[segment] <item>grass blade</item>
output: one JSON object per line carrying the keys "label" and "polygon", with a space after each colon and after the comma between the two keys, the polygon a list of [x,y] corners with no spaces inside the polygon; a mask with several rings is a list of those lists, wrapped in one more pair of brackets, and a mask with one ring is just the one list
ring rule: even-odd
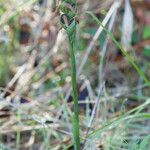
{"label": "grass blade", "polygon": [[117,47],[118,47],[125,57],[127,57],[128,60],[136,70],[139,74],[144,80],[146,84],[150,87],[150,82],[142,71],[134,61],[128,53],[120,44],[115,38],[112,34],[112,33],[107,30],[102,24],[100,20],[99,22],[99,19],[91,12],[87,12],[87,15],[88,13],[91,17],[92,15],[92,17],[96,22],[102,26],[104,31],[108,34]]}

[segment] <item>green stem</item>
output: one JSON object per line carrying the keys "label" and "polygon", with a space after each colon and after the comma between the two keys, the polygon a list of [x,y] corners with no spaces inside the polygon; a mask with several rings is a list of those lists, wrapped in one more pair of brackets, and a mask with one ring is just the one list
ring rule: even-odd
{"label": "green stem", "polygon": [[79,150],[80,148],[80,141],[79,126],[79,118],[78,113],[79,115],[78,104],[78,98],[77,87],[76,72],[76,62],[74,53],[75,45],[75,33],[73,33],[73,34],[69,36],[68,34],[69,42],[70,53],[71,61],[70,59],[71,63],[71,66],[72,70],[71,68],[72,72],[71,70],[72,74],[71,72],[72,78],[72,87],[73,93],[74,107],[73,122],[73,132],[74,144],[74,148],[75,150]]}
{"label": "green stem", "polygon": [[74,103],[73,123],[73,132],[74,146],[74,150],[80,150],[80,135],[79,128],[80,130],[79,123],[79,118],[78,101],[77,83],[76,76],[76,61],[74,53],[75,48],[76,36],[76,26],[77,22],[75,18],[76,14],[77,3],[76,0],[62,0],[62,2],[60,6],[61,13],[62,13],[60,17],[60,22],[62,26],[66,31],[68,36],[69,43],[70,55],[71,68],[72,84],[73,97]]}

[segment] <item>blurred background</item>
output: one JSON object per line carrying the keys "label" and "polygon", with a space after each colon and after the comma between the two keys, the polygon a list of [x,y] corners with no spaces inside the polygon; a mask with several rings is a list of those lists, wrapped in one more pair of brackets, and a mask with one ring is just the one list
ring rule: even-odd
{"label": "blurred background", "polygon": [[[72,123],[73,101],[71,91],[71,69],[67,35],[60,25],[60,14],[59,10],[60,0],[0,0],[0,150],[12,150],[16,149],[25,150],[62,150],[72,142]],[[125,50],[130,55],[132,59],[142,71],[147,79],[150,79],[150,0],[88,0],[78,0],[78,10],[77,17],[79,21],[76,33],[76,49],[75,53],[76,57],[79,107],[80,113],[81,137],[85,138],[88,128],[90,128],[89,133],[103,127],[107,124],[116,119],[122,118],[122,121],[114,122],[110,124],[108,129],[103,131],[91,141],[90,136],[84,144],[83,149],[99,150],[112,149],[110,150],[121,149],[136,149],[140,147],[144,138],[145,140],[145,150],[149,149],[148,144],[150,132],[150,121],[148,116],[144,118],[137,118],[135,115],[132,119],[124,120],[125,114],[138,106],[141,113],[149,113],[150,109],[149,104],[150,90],[148,85],[126,57],[122,53],[118,47],[108,35],[103,30],[103,29],[94,18],[90,16],[87,12],[93,13],[113,35],[118,42]],[[94,119],[91,114],[95,106],[96,108]],[[89,122],[90,118],[93,120],[91,125]]]}

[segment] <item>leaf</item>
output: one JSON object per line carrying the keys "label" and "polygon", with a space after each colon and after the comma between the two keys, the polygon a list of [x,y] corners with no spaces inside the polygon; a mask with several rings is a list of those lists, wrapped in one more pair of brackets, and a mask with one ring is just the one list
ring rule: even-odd
{"label": "leaf", "polygon": [[150,47],[148,47],[144,49],[142,53],[142,56],[146,57],[150,57]]}
{"label": "leaf", "polygon": [[145,26],[144,28],[143,35],[144,40],[145,39],[150,38],[150,26]]}

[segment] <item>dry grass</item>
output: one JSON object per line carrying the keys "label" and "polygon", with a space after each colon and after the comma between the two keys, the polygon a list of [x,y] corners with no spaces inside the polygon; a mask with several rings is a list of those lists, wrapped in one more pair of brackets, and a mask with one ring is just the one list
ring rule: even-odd
{"label": "dry grass", "polygon": [[[35,0],[28,0],[24,1],[12,0],[5,2],[0,0],[0,96],[0,150],[12,150],[16,149],[25,150],[54,150],[73,149],[72,136],[72,128],[73,100],[71,94],[71,86],[70,59],[67,41],[67,36],[64,30],[60,28],[59,7],[60,1],[56,0],[56,9],[53,1],[44,0],[39,2]],[[118,2],[111,0],[107,1],[103,0],[100,2],[97,0],[92,1],[88,0],[78,0],[78,15],[79,23],[77,27],[76,48],[75,52],[77,69],[78,93],[79,106],[80,134],[82,149],[98,150],[99,149],[105,150],[128,149],[149,149],[148,141],[150,132],[149,127],[150,119],[149,108],[150,104],[148,84],[144,83],[142,76],[137,73],[127,59],[127,57],[122,55],[117,47],[117,43],[113,44],[113,38],[120,42],[124,35],[122,26],[125,9],[123,1]],[[127,46],[131,61],[136,62],[138,68],[142,70],[147,79],[150,75],[149,70],[149,58],[145,57],[138,52],[141,47],[147,47],[149,42],[144,43],[143,41],[149,41],[149,39],[142,39],[143,31],[146,24],[141,25],[137,16],[133,16],[138,12],[137,5],[141,6],[137,2],[132,1],[131,9],[134,21],[133,32],[137,35],[132,37],[130,42]],[[101,25],[97,25],[96,21],[87,14],[87,11],[95,15],[102,23],[102,25],[112,33],[113,37],[109,37],[104,33],[104,29]],[[143,3],[143,7],[148,4]],[[132,47],[137,49],[132,51]],[[145,11],[148,11],[146,7]]]}

